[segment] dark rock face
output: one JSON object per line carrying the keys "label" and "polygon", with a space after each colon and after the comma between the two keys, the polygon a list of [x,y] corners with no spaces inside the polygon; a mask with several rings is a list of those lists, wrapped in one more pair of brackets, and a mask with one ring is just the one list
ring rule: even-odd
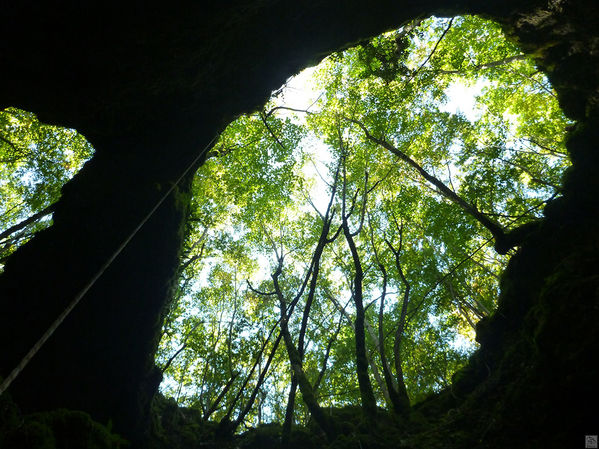
{"label": "dark rock face", "polygon": [[[3,26],[0,32],[0,107],[15,106],[38,113],[41,120],[78,128],[96,147],[96,157],[66,186],[54,216],[54,225],[14,254],[0,280],[0,376],[6,377],[46,328],[84,286],[214,135],[234,116],[258,106],[291,75],[330,52],[424,14],[482,13],[499,21],[550,77],[566,113],[578,121],[568,146],[574,164],[564,180],[563,197],[548,206],[545,220],[512,260],[504,277],[499,311],[479,328],[481,347],[466,371],[457,376],[451,400],[443,395],[422,406],[422,413],[444,414],[450,407],[458,411],[440,422],[436,436],[419,440],[424,447],[463,447],[481,442],[482,447],[532,447],[526,441],[573,448],[585,433],[593,433],[592,409],[598,398],[593,361],[597,345],[598,287],[599,141],[599,12],[595,3],[581,0],[517,1],[421,0],[350,2],[342,7],[336,1],[232,1],[111,4],[107,2],[55,5],[20,0],[3,7]],[[24,410],[35,411],[62,407],[84,410],[102,423],[111,419],[119,432],[137,441],[143,434],[149,402],[160,380],[153,370],[153,354],[176,265],[189,186],[188,176],[149,220],[10,388],[11,395]],[[543,433],[544,426],[553,426],[554,433]]]}

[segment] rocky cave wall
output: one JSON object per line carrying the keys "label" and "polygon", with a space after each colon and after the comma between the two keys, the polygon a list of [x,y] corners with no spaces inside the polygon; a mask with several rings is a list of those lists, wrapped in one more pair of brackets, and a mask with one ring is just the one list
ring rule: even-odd
{"label": "rocky cave wall", "polygon": [[[480,324],[478,337],[483,345],[466,370],[457,376],[453,391],[420,406],[423,413],[445,413],[449,408],[459,410],[433,438],[439,443],[445,430],[448,437],[478,410],[488,421],[477,420],[484,438],[531,433],[539,438],[542,425],[561,426],[564,441],[592,426],[588,405],[598,400],[593,371],[585,368],[597,343],[597,277],[598,151],[599,13],[592,1],[476,1],[419,0],[354,2],[265,0],[159,3],[154,2],[41,4],[28,0],[3,6],[3,26],[0,32],[0,107],[15,106],[37,113],[41,120],[79,129],[95,147],[96,155],[64,189],[54,215],[54,225],[14,254],[0,280],[0,346],[0,375],[5,378],[25,353],[214,135],[236,115],[256,108],[291,75],[334,50],[387,30],[421,14],[481,13],[496,18],[549,75],[566,113],[578,122],[568,145],[574,165],[565,178],[563,196],[547,207],[545,222],[512,260],[503,281],[500,308],[494,317]],[[99,422],[113,421],[116,430],[137,441],[145,430],[149,401],[159,382],[152,360],[176,265],[188,193],[188,180],[183,182],[128,245],[11,387],[10,394],[26,412],[64,407],[88,411]],[[510,411],[525,404],[536,404],[510,419]]]}

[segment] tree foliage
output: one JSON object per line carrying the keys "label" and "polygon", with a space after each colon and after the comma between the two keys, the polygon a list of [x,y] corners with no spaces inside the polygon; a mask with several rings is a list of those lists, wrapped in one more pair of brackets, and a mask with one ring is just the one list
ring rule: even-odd
{"label": "tree foliage", "polygon": [[[537,220],[546,201],[559,194],[560,176],[568,164],[562,138],[567,124],[547,80],[502,33],[498,25],[476,17],[421,20],[324,59],[311,79],[317,90],[309,107],[285,103],[285,88],[260,112],[239,118],[225,130],[196,179],[186,247],[183,255],[180,290],[168,320],[158,356],[163,361],[184,348],[167,368],[162,390],[184,404],[206,408],[230,385],[210,419],[232,421],[250,406],[242,422],[285,421],[287,433],[293,422],[306,422],[310,414],[330,437],[337,432],[321,408],[360,404],[372,417],[376,405],[402,412],[409,405],[450,384],[452,376],[475,347],[473,330],[478,320],[493,312],[498,292],[498,278],[507,258],[492,249],[493,240],[502,253],[512,251],[526,234],[518,231]],[[451,93],[469,87],[476,92],[473,112],[468,112]],[[274,354],[265,377],[259,375],[271,350]]]}
{"label": "tree foliage", "polygon": [[50,225],[52,206],[59,198],[62,185],[74,175],[93,154],[93,149],[83,136],[72,130],[44,124],[39,122],[34,114],[14,108],[8,108],[0,112],[0,196],[3,200],[0,204],[0,268],[5,259],[19,246],[31,238],[34,233]]}

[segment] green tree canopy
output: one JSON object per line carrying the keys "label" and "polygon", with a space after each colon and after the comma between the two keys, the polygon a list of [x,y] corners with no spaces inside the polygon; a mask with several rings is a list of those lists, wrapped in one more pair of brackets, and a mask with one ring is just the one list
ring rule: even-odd
{"label": "green tree canopy", "polygon": [[[559,194],[560,178],[568,163],[562,137],[567,123],[547,80],[513,43],[506,40],[497,24],[475,17],[420,20],[329,57],[312,71],[313,98],[306,105],[286,104],[285,97],[294,96],[283,88],[260,112],[239,118],[225,130],[196,177],[188,236],[182,260],[180,288],[167,322],[157,361],[165,367],[163,391],[185,405],[200,407],[214,421],[255,424],[266,421],[306,421],[311,414],[327,434],[336,432],[318,410],[325,406],[361,405],[367,409],[371,397],[376,405],[398,411],[449,385],[452,376],[475,348],[474,328],[478,320],[492,313],[498,293],[498,279],[507,259],[501,254],[512,252],[540,216],[545,201]],[[474,90],[474,109],[469,112],[451,92],[462,89]],[[295,400],[296,387],[302,400]]]}

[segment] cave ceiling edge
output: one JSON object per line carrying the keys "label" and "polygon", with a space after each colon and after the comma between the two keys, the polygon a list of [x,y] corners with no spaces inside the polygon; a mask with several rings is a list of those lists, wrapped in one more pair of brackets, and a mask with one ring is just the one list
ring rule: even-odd
{"label": "cave ceiling edge", "polygon": [[[317,62],[330,53],[402,24],[413,18],[433,14],[446,16],[470,12],[492,17],[507,23],[542,6],[547,2],[418,0],[343,2],[315,0],[300,2],[263,0],[253,1],[151,3],[131,2],[123,4],[99,3],[69,4],[14,2],[6,8],[0,50],[4,61],[0,86],[0,107],[14,106],[37,113],[42,121],[75,128],[89,138],[99,151],[121,151],[158,142],[164,147],[181,147],[179,140],[205,142],[237,115],[259,108],[288,77]],[[115,140],[127,145],[114,145]]]}

